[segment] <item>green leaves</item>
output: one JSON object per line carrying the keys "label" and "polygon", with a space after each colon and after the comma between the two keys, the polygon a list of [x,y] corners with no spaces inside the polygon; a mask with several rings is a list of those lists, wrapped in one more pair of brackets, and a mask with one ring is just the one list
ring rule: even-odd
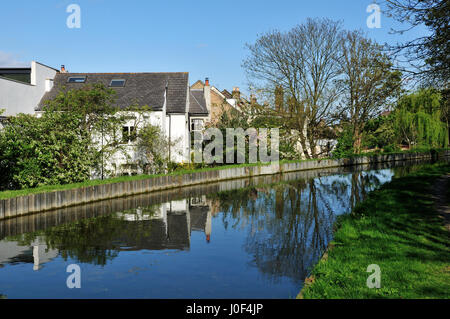
{"label": "green leaves", "polygon": [[445,105],[442,101],[441,94],[433,89],[422,89],[414,93],[405,96],[400,99],[394,114],[395,116],[394,127],[398,134],[399,141],[408,143],[408,145],[438,147],[446,147],[448,144],[448,129],[447,124],[441,121],[441,113]]}
{"label": "green leaves", "polygon": [[[0,190],[28,188],[52,184],[61,184],[81,182],[90,179],[92,169],[98,168],[101,163],[99,154],[107,149],[109,144],[104,145],[101,149],[95,141],[94,136],[99,136],[100,132],[110,132],[116,130],[121,124],[122,118],[113,116],[118,112],[112,105],[114,92],[101,85],[93,85],[74,90],[67,91],[63,89],[55,99],[48,102],[40,119],[34,116],[22,114],[9,118],[8,123],[0,133]],[[111,118],[108,122],[105,118]]]}

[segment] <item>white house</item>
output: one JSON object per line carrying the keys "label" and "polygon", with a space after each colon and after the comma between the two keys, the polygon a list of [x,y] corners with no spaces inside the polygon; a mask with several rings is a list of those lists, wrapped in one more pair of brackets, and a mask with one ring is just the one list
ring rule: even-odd
{"label": "white house", "polygon": [[[185,72],[157,73],[72,73],[62,72],[55,75],[52,88],[44,94],[36,109],[36,115],[42,113],[46,101],[55,98],[60,91],[79,88],[86,84],[100,83],[115,90],[116,94],[115,106],[124,109],[132,105],[145,106],[150,107],[152,111],[144,114],[144,120],[137,124],[132,114],[129,121],[123,127],[123,133],[124,137],[133,135],[131,133],[148,123],[159,125],[171,142],[175,144],[169,151],[171,160],[178,163],[190,162],[191,154],[190,132],[198,127],[207,120],[209,113],[209,85],[202,91],[190,89],[189,82],[189,74]],[[130,138],[124,138],[124,147],[128,150],[126,154],[118,153],[106,163],[107,169],[113,171],[117,174],[134,174],[141,173],[136,165],[138,158],[133,146],[135,142]]]}
{"label": "white house", "polygon": [[[123,134],[126,135],[149,122],[154,125],[159,125],[172,143],[176,142],[170,152],[170,159],[175,162],[190,162],[191,155],[190,131],[202,129],[209,117],[211,105],[210,89],[209,84],[200,89],[190,89],[188,72],[150,73],[68,73],[63,66],[58,70],[33,61],[30,68],[0,68],[0,108],[5,110],[0,116],[0,129],[2,120],[20,113],[41,115],[46,100],[55,98],[60,91],[79,88],[86,84],[100,83],[116,91],[116,106],[123,109],[133,105],[148,106],[153,110],[144,116],[144,121],[135,127],[135,121],[131,120],[123,126]],[[127,156],[123,154],[118,154],[106,165],[115,168],[116,173],[137,173],[134,168],[137,154],[133,151],[133,140],[128,140],[129,152]]]}
{"label": "white house", "polygon": [[55,76],[60,71],[32,60],[30,68],[0,68],[0,110],[3,109],[5,111],[0,115],[4,117],[15,115],[19,113],[31,114],[35,114],[35,108],[39,103],[45,93],[51,89],[53,80]]}

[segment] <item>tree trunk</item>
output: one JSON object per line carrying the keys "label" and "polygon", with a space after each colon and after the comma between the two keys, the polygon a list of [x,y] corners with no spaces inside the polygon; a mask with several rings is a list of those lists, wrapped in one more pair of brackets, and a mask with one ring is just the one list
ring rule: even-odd
{"label": "tree trunk", "polygon": [[361,131],[359,127],[355,126],[354,131],[354,135],[353,148],[355,153],[360,153],[361,149],[361,144],[362,136]]}

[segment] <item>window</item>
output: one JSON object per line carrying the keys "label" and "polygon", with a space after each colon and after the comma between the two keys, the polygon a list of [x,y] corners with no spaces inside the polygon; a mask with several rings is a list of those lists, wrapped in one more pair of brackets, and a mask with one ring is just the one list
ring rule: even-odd
{"label": "window", "polygon": [[191,122],[191,131],[199,131],[203,130],[204,126],[204,121],[201,119],[192,119]]}
{"label": "window", "polygon": [[79,77],[69,77],[67,82],[70,83],[84,83],[86,80],[86,76],[81,76]]}
{"label": "window", "polygon": [[125,80],[123,79],[112,79],[109,86],[112,87],[124,87],[125,83]]}
{"label": "window", "polygon": [[136,139],[136,131],[134,126],[123,126],[123,129],[122,140],[124,144],[128,144],[130,142],[134,142]]}

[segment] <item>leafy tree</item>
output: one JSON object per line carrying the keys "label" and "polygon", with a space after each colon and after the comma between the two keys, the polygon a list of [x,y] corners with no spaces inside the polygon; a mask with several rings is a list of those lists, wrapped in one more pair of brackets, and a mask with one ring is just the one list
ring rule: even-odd
{"label": "leafy tree", "polygon": [[386,116],[381,116],[370,120],[366,123],[363,134],[362,142],[363,146],[370,149],[377,148],[382,148],[385,152],[387,147],[391,150],[399,149],[395,145],[397,140],[396,139],[396,132],[394,128],[394,120],[395,118],[393,114]]}
{"label": "leafy tree", "polygon": [[177,142],[178,141],[169,141],[159,126],[153,125],[148,123],[137,132],[137,141],[136,148],[139,160],[139,164],[144,172],[148,174],[157,174],[166,172],[169,162],[169,149],[173,149]]}
{"label": "leafy tree", "polygon": [[120,129],[124,119],[113,105],[115,92],[99,84],[91,85],[87,85],[79,89],[67,90],[62,89],[56,98],[47,102],[40,117],[21,114],[17,116],[8,118],[5,128],[0,132],[0,189],[16,189],[34,187],[51,184],[61,184],[87,181],[93,172],[102,170],[106,158],[120,149],[120,138],[117,133]]}
{"label": "leafy tree", "polygon": [[446,104],[442,100],[441,94],[437,91],[433,89],[421,89],[421,90],[402,97],[399,101],[395,111],[395,118],[394,127],[398,134],[399,142],[406,142],[409,146],[446,147],[448,144],[448,129],[447,124],[441,121],[442,104]]}
{"label": "leafy tree", "polygon": [[392,71],[392,62],[386,54],[383,54],[381,46],[364,37],[364,34],[360,31],[349,31],[345,35],[341,44],[341,57],[338,59],[341,70],[343,76],[339,81],[342,91],[341,109],[346,118],[348,118],[353,130],[353,149],[358,154],[361,150],[362,134],[367,121],[379,115],[384,107],[389,101],[389,99],[399,93],[401,76],[399,71]]}
{"label": "leafy tree", "polygon": [[342,131],[339,135],[338,139],[337,140],[338,142],[332,154],[333,159],[334,158],[343,158],[348,157],[354,154],[354,150],[353,145],[354,145],[353,130],[352,126],[349,124],[345,124]]}
{"label": "leafy tree", "polygon": [[85,181],[90,177],[90,170],[95,161],[95,157],[92,152],[87,151],[92,143],[77,131],[78,127],[76,117],[73,113],[65,114],[58,112],[50,112],[44,114],[41,119],[30,115],[20,114],[18,116],[9,118],[8,123],[0,134],[0,188],[5,189],[14,189],[27,188],[51,184],[60,184]]}
{"label": "leafy tree", "polygon": [[66,90],[63,86],[55,98],[46,102],[44,109],[44,119],[47,114],[58,112],[63,112],[73,117],[77,127],[76,131],[80,137],[92,142],[86,144],[86,152],[91,152],[95,160],[91,163],[93,172],[96,176],[102,176],[107,175],[111,172],[106,171],[105,164],[110,158],[118,152],[126,153],[122,144],[122,137],[121,133],[122,126],[129,116],[126,112],[142,109],[135,105],[130,105],[126,110],[121,110],[114,105],[115,101],[115,90],[106,87],[102,84],[85,85],[79,89]]}

